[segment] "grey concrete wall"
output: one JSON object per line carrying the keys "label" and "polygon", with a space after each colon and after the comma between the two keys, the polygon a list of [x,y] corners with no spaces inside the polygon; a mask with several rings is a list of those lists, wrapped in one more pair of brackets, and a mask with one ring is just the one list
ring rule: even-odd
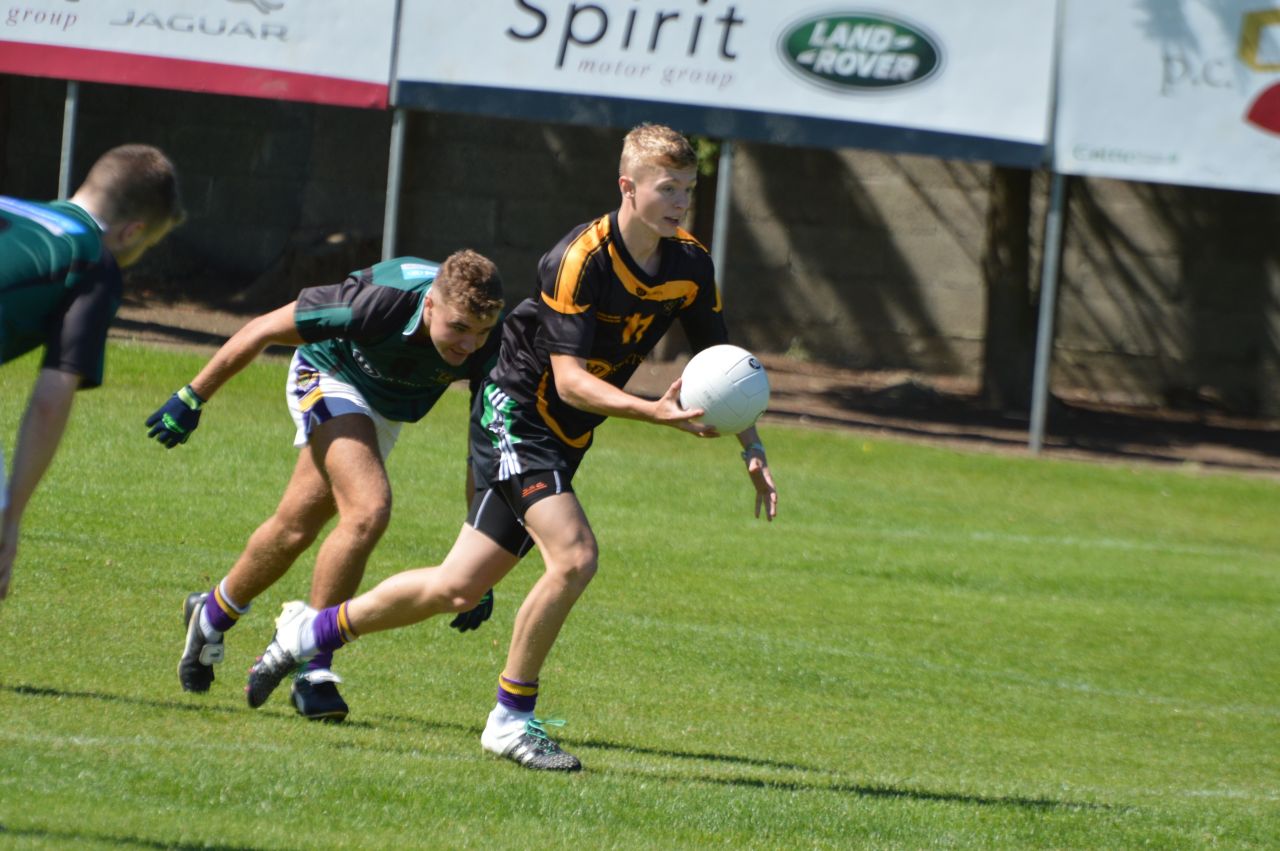
{"label": "grey concrete wall", "polygon": [[[380,238],[391,117],[381,112],[97,85],[82,85],[73,173],[76,184],[99,154],[120,143],[143,142],[160,146],[179,164],[183,197],[189,222],[148,255],[131,275],[135,283],[165,292],[183,289],[198,297],[221,300],[243,292],[268,273],[310,249],[321,250],[329,234],[345,233],[354,241]],[[56,192],[65,86],[61,82],[7,77],[7,104],[0,191],[26,197],[52,197]]]}
{"label": "grey concrete wall", "polygon": [[[782,352],[855,368],[906,370],[978,378],[985,323],[981,260],[990,170],[987,165],[848,150],[833,151],[746,144],[738,146],[727,261],[720,273],[734,339],[760,352]],[[1280,239],[1280,202],[1269,196],[1086,179],[1074,182],[1066,239],[1053,386],[1119,401],[1280,415]],[[283,303],[301,286],[332,280],[379,257],[391,119],[390,113],[85,84],[83,88],[76,178],[100,152],[125,141],[151,142],[168,150],[181,167],[190,221],[131,273],[131,286],[155,292],[260,307]],[[416,113],[409,118],[399,251],[439,259],[464,245],[493,256],[517,295],[532,287],[534,263],[567,229],[616,205],[616,162],[622,131]],[[65,85],[52,81],[0,76],[0,193],[50,198],[55,191]],[[1038,242],[1048,181],[1036,179],[1034,242]]]}
{"label": "grey concrete wall", "polygon": [[732,226],[722,278],[726,303],[738,329],[759,347],[857,367],[976,375],[984,324],[979,262],[983,236],[988,168],[984,165],[857,151],[830,151],[741,144],[736,158]]}
{"label": "grey concrete wall", "polygon": [[1203,407],[1280,416],[1280,334],[1276,334],[1280,311],[1280,199],[1267,195],[1092,179],[1074,182],[1071,193],[1054,380],[1063,385],[1089,388],[1102,398],[1132,399],[1180,408]]}
{"label": "grey concrete wall", "polygon": [[601,215],[618,204],[617,167],[622,131],[534,124],[507,120],[418,113],[409,115],[399,250],[439,259],[464,246],[490,255],[499,265],[509,289],[523,295],[533,290],[536,261],[572,227]]}

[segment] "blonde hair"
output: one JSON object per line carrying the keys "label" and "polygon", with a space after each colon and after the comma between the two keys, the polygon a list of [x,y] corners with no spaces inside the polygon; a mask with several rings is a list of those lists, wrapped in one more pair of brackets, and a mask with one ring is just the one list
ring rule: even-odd
{"label": "blonde hair", "polygon": [[625,137],[619,164],[619,176],[635,176],[636,172],[649,167],[685,169],[697,166],[697,155],[689,141],[679,132],[667,126],[648,123],[644,123],[632,129]]}
{"label": "blonde hair", "polygon": [[113,225],[142,220],[149,227],[164,223],[180,224],[185,218],[179,195],[176,168],[165,154],[153,145],[127,144],[109,150],[93,164],[80,189],[102,199],[104,217]]}
{"label": "blonde hair", "polygon": [[472,249],[463,249],[450,255],[440,267],[432,287],[442,300],[475,316],[486,316],[499,312],[504,304],[503,285],[498,269],[492,261]]}

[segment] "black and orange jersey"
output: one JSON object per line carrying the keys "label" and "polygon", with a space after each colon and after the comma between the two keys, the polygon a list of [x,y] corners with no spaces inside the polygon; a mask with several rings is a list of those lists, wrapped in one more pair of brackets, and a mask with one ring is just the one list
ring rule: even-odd
{"label": "black and orange jersey", "polygon": [[702,245],[685,231],[661,241],[659,272],[651,276],[638,266],[621,241],[616,211],[572,230],[538,262],[538,290],[514,309],[506,320],[498,362],[490,378],[520,405],[534,405],[542,422],[564,443],[581,450],[590,443],[592,429],[607,417],[572,407],[559,398],[551,372],[550,355],[567,354],[585,359],[589,372],[621,389],[677,317],[681,321],[694,351],[728,341],[710,256]]}

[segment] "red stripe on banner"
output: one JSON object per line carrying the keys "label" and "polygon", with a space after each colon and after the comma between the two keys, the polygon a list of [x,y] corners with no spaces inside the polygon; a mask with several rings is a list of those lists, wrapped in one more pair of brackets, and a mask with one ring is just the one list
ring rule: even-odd
{"label": "red stripe on banner", "polygon": [[308,74],[216,63],[86,49],[12,42],[0,40],[0,73],[148,87],[372,108],[386,108],[389,85]]}

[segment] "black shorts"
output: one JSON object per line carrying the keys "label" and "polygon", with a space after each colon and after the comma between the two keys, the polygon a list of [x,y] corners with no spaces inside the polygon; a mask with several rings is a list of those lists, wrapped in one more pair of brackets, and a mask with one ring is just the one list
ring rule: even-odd
{"label": "black shorts", "polygon": [[526,511],[540,500],[556,494],[573,492],[572,479],[590,443],[580,449],[568,445],[554,435],[535,411],[528,411],[491,382],[485,381],[476,395],[471,418],[470,443],[470,461],[477,489],[466,522],[513,554],[522,557],[534,545],[523,524]]}
{"label": "black shorts", "polygon": [[566,484],[571,480],[590,445],[590,439],[580,448],[569,445],[554,434],[531,405],[523,405],[510,398],[495,384],[486,380],[475,397],[470,422],[470,459],[477,489],[493,487],[505,480],[527,476],[535,472],[558,471]]}
{"label": "black shorts", "polygon": [[524,516],[528,508],[544,498],[573,490],[569,478],[558,470],[535,472],[501,481],[490,487],[478,491],[472,501],[467,518],[467,523],[493,540],[505,549],[518,557],[522,557],[535,545],[524,525]]}

